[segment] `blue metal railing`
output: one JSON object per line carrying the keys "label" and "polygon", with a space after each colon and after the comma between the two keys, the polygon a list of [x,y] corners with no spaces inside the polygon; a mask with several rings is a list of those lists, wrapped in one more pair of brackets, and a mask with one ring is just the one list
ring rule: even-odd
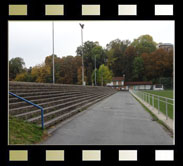
{"label": "blue metal railing", "polygon": [[9,92],[9,94],[18,98],[36,107],[40,109],[41,109],[41,117],[42,125],[42,129],[44,129],[44,111],[42,107],[33,103],[32,102],[21,97],[11,92]]}

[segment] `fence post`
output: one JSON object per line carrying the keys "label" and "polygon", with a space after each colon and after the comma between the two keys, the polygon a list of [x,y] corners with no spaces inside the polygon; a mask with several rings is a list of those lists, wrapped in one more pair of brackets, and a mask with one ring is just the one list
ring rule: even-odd
{"label": "fence post", "polygon": [[168,118],[168,108],[167,97],[166,100],[166,121]]}

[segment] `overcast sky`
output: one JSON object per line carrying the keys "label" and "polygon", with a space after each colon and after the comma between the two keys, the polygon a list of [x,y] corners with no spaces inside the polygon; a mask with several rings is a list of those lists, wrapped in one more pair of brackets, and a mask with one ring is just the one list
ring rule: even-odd
{"label": "overcast sky", "polygon": [[[132,41],[142,35],[148,34],[152,36],[155,42],[170,43],[174,44],[174,21],[55,21],[55,54],[59,57],[65,56],[69,55],[76,56],[76,48],[81,45],[81,29],[79,23],[85,24],[83,34],[84,32],[84,42],[89,40],[92,41],[98,41],[102,47],[106,47],[106,44],[113,40],[118,38],[121,40],[128,40]],[[9,21],[9,59],[16,57],[20,57],[24,59],[26,67],[34,66],[43,63],[45,59],[45,57],[52,54],[52,21]]]}

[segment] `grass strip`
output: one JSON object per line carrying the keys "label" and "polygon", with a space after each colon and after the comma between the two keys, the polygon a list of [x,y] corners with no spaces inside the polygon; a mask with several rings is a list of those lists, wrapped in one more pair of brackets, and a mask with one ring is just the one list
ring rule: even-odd
{"label": "grass strip", "polygon": [[10,116],[9,119],[9,144],[17,144],[21,145],[30,144],[36,144],[40,142],[46,137],[47,137],[47,131],[45,130],[41,130],[43,129],[35,124],[30,123],[20,119]]}

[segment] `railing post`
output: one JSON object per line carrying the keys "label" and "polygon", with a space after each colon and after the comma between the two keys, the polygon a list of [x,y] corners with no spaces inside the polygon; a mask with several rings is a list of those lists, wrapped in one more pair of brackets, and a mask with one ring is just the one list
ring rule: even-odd
{"label": "railing post", "polygon": [[144,93],[142,91],[142,100],[144,100]]}
{"label": "railing post", "polygon": [[166,100],[166,121],[168,118],[168,108],[167,97]]}
{"label": "railing post", "polygon": [[14,96],[32,105],[40,109],[41,109],[41,117],[42,125],[42,129],[44,129],[44,112],[43,108],[36,104],[35,104],[28,100],[24,99],[24,98],[17,95],[11,92],[9,92],[9,94]]}
{"label": "railing post", "polygon": [[154,94],[152,97],[152,103],[154,109]]}
{"label": "railing post", "polygon": [[41,117],[42,125],[42,129],[44,129],[44,111],[41,107]]}

